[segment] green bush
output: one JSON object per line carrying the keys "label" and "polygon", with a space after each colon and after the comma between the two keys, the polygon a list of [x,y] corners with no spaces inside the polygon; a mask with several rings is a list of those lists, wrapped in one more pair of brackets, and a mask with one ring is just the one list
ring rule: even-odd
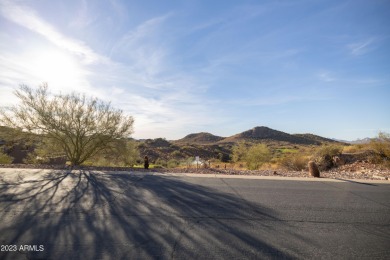
{"label": "green bush", "polygon": [[174,159],[170,159],[167,163],[167,167],[170,168],[175,168],[180,164],[179,161],[178,161]]}
{"label": "green bush", "polygon": [[239,142],[239,143],[234,146],[233,145],[232,152],[232,159],[234,162],[238,162],[244,160],[244,158],[246,155],[248,151],[248,144],[244,142]]}
{"label": "green bush", "polygon": [[156,165],[162,167],[160,168],[164,167],[167,167],[167,161],[160,158],[158,158],[155,162]]}
{"label": "green bush", "polygon": [[0,151],[0,164],[11,164],[13,160],[14,159],[10,156]]}
{"label": "green bush", "polygon": [[272,157],[271,153],[267,146],[263,144],[257,144],[249,148],[243,157],[243,161],[245,161],[247,165],[247,168],[251,170],[256,170],[260,168],[263,164],[270,161]]}
{"label": "green bush", "polygon": [[315,153],[317,157],[321,157],[323,158],[329,156],[331,157],[340,155],[343,149],[343,147],[339,145],[324,145],[317,149],[316,153]]}
{"label": "green bush", "polygon": [[180,151],[174,151],[174,153],[173,151],[171,155],[174,157],[181,157],[182,155]]}

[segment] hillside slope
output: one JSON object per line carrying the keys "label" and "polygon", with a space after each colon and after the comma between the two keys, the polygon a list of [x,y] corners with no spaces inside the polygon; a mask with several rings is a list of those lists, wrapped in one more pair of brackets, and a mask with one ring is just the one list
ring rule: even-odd
{"label": "hillside slope", "polygon": [[327,138],[312,134],[306,133],[304,134],[293,134],[293,136],[295,136],[307,139],[308,140],[312,140],[310,141],[317,142],[318,144],[329,143],[342,143],[342,142]]}
{"label": "hillside slope", "polygon": [[266,141],[287,142],[293,144],[298,144],[311,145],[309,144],[317,145],[321,143],[311,139],[309,139],[299,136],[292,135],[284,132],[272,129],[267,127],[262,126],[260,127],[255,127],[251,129],[235,135],[228,137],[221,141],[222,142],[236,143],[242,141],[250,142],[253,141],[257,142],[262,141]]}
{"label": "hillside slope", "polygon": [[190,134],[181,139],[174,141],[174,143],[187,143],[206,144],[212,144],[220,141],[224,139],[224,137],[217,136],[206,132],[202,132],[200,133],[196,133]]}

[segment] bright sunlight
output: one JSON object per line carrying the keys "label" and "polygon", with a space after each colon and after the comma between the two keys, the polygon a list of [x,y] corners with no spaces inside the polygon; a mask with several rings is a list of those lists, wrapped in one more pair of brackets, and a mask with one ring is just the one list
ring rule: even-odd
{"label": "bright sunlight", "polygon": [[43,52],[35,53],[33,58],[30,63],[31,68],[31,73],[36,77],[42,81],[47,82],[51,85],[72,85],[81,79],[83,75],[81,67],[79,66],[77,62],[72,56],[60,51],[45,51]]}

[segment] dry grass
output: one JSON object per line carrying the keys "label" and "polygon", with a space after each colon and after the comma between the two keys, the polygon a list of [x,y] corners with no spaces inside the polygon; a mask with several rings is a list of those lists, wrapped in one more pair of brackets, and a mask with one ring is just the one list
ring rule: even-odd
{"label": "dry grass", "polygon": [[358,153],[363,152],[369,150],[369,145],[367,144],[358,144],[354,145],[344,146],[342,150],[342,153]]}

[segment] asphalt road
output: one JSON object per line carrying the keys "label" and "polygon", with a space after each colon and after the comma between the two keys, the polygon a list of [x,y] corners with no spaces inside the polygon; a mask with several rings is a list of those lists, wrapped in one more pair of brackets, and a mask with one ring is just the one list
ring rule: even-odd
{"label": "asphalt road", "polygon": [[390,259],[390,184],[349,181],[331,182],[324,179],[313,181],[255,179],[205,178],[166,176],[161,174],[103,173],[84,171],[68,172],[64,171],[0,169],[0,259]]}

